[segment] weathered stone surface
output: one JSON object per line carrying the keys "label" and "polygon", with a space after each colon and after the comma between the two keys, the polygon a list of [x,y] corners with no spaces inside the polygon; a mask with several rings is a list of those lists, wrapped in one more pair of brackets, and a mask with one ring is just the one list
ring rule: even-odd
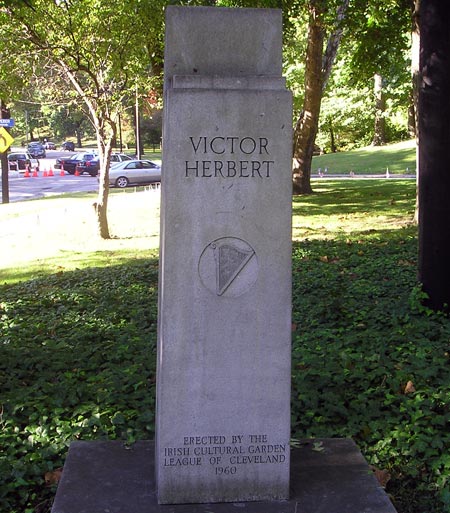
{"label": "weathered stone surface", "polygon": [[289,481],[291,309],[291,191],[292,99],[281,76],[281,12],[266,10],[168,8],[165,66],[166,75],[163,157],[157,404],[157,467],[158,499],[163,504],[287,499]]}
{"label": "weathered stone surface", "polygon": [[[278,501],[217,504],[158,505],[154,472],[154,443],[150,441],[140,441],[128,448],[120,441],[72,442],[64,467],[63,476],[58,488],[51,513],[272,513],[395,513],[395,509],[384,491],[377,482],[360,452],[351,439],[326,439],[316,441],[302,440],[299,447],[291,450],[291,498],[287,501]],[[312,450],[317,447],[322,450]]]}
{"label": "weathered stone surface", "polygon": [[262,76],[281,76],[282,66],[282,48],[281,11],[269,9],[236,9],[199,7],[191,8],[176,6],[167,7],[165,42],[166,47],[164,65],[164,72],[166,81],[176,75],[197,75],[243,76],[247,75]]}

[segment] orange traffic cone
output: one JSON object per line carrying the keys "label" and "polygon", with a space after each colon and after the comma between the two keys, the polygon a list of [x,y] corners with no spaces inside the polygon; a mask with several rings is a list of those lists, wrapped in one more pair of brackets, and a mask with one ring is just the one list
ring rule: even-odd
{"label": "orange traffic cone", "polygon": [[60,176],[65,176],[65,173],[63,163],[61,163],[60,174]]}
{"label": "orange traffic cone", "polygon": [[29,166],[27,165],[26,165],[24,177],[29,178],[30,176]]}
{"label": "orange traffic cone", "polygon": [[49,178],[50,177],[53,177],[54,175],[54,173],[52,167],[50,167],[50,169],[48,173]]}
{"label": "orange traffic cone", "polygon": [[74,175],[76,176],[80,176],[80,174],[78,170],[79,169],[76,169]]}
{"label": "orange traffic cone", "polygon": [[46,168],[43,173],[43,177],[47,177],[48,175]]}
{"label": "orange traffic cone", "polygon": [[36,177],[40,176],[38,174],[38,168],[36,167],[32,174],[32,177]]}

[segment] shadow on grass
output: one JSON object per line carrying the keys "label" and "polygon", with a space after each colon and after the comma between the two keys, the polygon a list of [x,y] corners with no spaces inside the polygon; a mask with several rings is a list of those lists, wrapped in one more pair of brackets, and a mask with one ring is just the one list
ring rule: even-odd
{"label": "shadow on grass", "polygon": [[294,196],[293,201],[293,214],[306,217],[318,215],[327,216],[338,216],[353,213],[374,213],[381,214],[385,213],[392,215],[397,212],[406,214],[414,203],[416,192],[416,183],[412,180],[326,180],[313,183],[314,194],[306,196]]}
{"label": "shadow on grass", "polygon": [[[416,228],[371,230],[367,235],[363,222],[356,225],[350,237],[327,240],[304,240],[293,244],[293,301],[292,434],[296,437],[323,436],[347,436],[355,439],[370,463],[389,470],[393,476],[388,487],[399,513],[442,513],[448,486],[450,436],[447,427],[450,416],[449,320],[422,307],[416,278],[417,260]],[[0,469],[6,478],[0,497],[6,497],[4,511],[23,511],[31,506],[29,497],[49,494],[42,486],[42,469],[49,470],[62,465],[68,443],[73,439],[117,438],[129,441],[151,437],[154,430],[156,320],[158,260],[144,253],[112,254],[106,259],[103,252],[74,256],[74,264],[83,270],[41,269],[41,278],[0,287],[1,307],[0,386],[4,408],[0,445],[7,448],[6,467]],[[415,181],[379,180],[329,180],[315,184],[317,194],[293,199],[294,217],[323,216],[338,217],[358,213],[382,214],[403,220],[415,199]],[[18,270],[22,280],[28,277],[27,270]],[[16,486],[19,474],[25,483]]]}
{"label": "shadow on grass", "polygon": [[0,511],[40,511],[37,506],[50,503],[55,490],[45,486],[44,475],[63,465],[69,443],[77,439],[122,439],[132,443],[135,438],[152,438],[154,422],[154,404],[158,262],[156,258],[146,258],[104,268],[92,268],[58,273],[24,282],[0,286],[0,362],[1,418],[0,445],[4,451],[0,460]]}
{"label": "shadow on grass", "polygon": [[417,240],[410,230],[383,230],[376,233],[374,238],[355,237],[355,241],[331,240],[311,240],[293,243],[293,292],[292,431],[295,438],[314,437],[351,437],[358,443],[369,462],[380,468],[389,470],[392,476],[387,489],[400,513],[444,512],[450,486],[443,477],[450,469],[447,455],[450,448],[450,433],[447,428],[450,417],[450,371],[449,360],[450,320],[444,316],[427,310],[420,303],[421,295],[417,280]]}
{"label": "shadow on grass", "polygon": [[[450,435],[445,423],[450,416],[449,320],[421,307],[416,281],[417,241],[408,231],[380,230],[375,239],[361,239],[354,242],[314,240],[293,243],[293,302],[292,433],[294,437],[325,436],[350,436],[357,441],[370,463],[389,470],[393,476],[388,488],[400,513],[443,512],[441,508],[449,467]],[[121,439],[129,442],[154,436],[158,259],[144,257],[105,267],[62,272],[22,283],[0,286],[1,307],[0,384],[3,406],[0,445],[8,451],[2,465],[1,510],[24,511],[50,495],[43,485],[43,473],[63,465],[68,443],[74,439]],[[417,391],[404,392],[409,380]]]}

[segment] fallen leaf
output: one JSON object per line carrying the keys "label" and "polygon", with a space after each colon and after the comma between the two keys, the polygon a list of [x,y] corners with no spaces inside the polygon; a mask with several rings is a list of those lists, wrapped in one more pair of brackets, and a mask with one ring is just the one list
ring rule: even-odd
{"label": "fallen leaf", "polygon": [[407,266],[409,267],[418,265],[416,263],[416,262],[408,260],[402,259],[401,258],[398,262],[399,265],[403,266]]}
{"label": "fallen leaf", "polygon": [[386,470],[379,469],[375,468],[377,467],[371,466],[371,468],[377,480],[384,489],[391,478],[391,474]]}
{"label": "fallen leaf", "polygon": [[406,385],[404,389],[404,394],[407,394],[415,392],[416,390],[412,381],[410,380],[409,380]]}
{"label": "fallen leaf", "polygon": [[46,472],[44,476],[46,486],[51,486],[57,484],[61,478],[63,468],[61,467],[50,472]]}

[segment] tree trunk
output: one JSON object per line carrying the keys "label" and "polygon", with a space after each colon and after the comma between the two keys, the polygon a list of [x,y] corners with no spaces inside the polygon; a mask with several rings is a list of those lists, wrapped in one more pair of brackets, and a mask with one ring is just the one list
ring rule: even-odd
{"label": "tree trunk", "polygon": [[96,202],[94,204],[95,213],[96,213],[97,228],[99,236],[104,239],[109,239],[110,237],[107,214],[109,191],[109,171],[114,140],[116,139],[116,125],[114,121],[106,116],[106,113],[102,118],[102,126],[96,126],[97,138],[97,143],[99,151],[100,162],[99,177],[99,188]]}
{"label": "tree trunk", "polygon": [[414,136],[416,140],[416,201],[414,219],[414,221],[417,225],[419,221],[419,105],[420,71],[420,19],[419,15],[420,9],[420,0],[411,0],[412,26],[411,66],[412,82],[412,95],[414,115]]}
{"label": "tree trunk", "polygon": [[447,3],[442,1],[421,0],[420,15],[420,59],[421,81],[419,96],[420,174],[419,201],[419,279],[423,285],[423,289],[429,296],[428,305],[432,308],[450,311],[450,204],[449,200],[450,190],[450,172],[448,160],[448,149],[450,145],[450,13]]}
{"label": "tree trunk", "polygon": [[336,143],[335,141],[335,137],[332,119],[331,118],[328,120],[328,124],[330,139],[330,150],[332,153],[336,153],[337,151]]}
{"label": "tree trunk", "polygon": [[318,128],[323,83],[322,64],[324,33],[321,21],[322,14],[312,1],[311,5],[306,58],[305,83],[305,94],[302,112],[295,128],[294,137],[293,182],[293,194],[307,194],[312,193],[310,180],[312,159],[315,140]]}
{"label": "tree trunk", "polygon": [[307,194],[312,193],[311,180],[311,169],[315,140],[318,128],[322,97],[330,74],[342,36],[341,23],[345,16],[348,6],[349,0],[342,0],[336,14],[335,29],[328,39],[325,54],[323,50],[325,31],[323,24],[324,8],[327,4],[319,0],[309,0],[309,7],[308,44],[307,43],[305,78],[305,94],[302,112],[297,122],[294,133],[293,178],[293,194]]}
{"label": "tree trunk", "polygon": [[409,97],[408,115],[407,124],[408,134],[410,138],[415,138],[416,136],[416,110],[414,102],[413,92],[411,88],[411,91]]}
{"label": "tree trunk", "polygon": [[78,148],[82,148],[82,144],[81,131],[78,129],[76,129],[75,132],[76,133],[77,145]]}
{"label": "tree trunk", "polygon": [[108,196],[104,192],[103,188],[103,194],[100,195],[100,189],[97,200],[94,204],[95,213],[96,213],[97,228],[97,232],[102,239],[109,239],[110,235],[107,216],[107,202]]}
{"label": "tree trunk", "polygon": [[380,74],[376,73],[374,77],[374,86],[375,108],[375,112],[374,135],[372,143],[373,146],[380,146],[386,144],[385,116],[385,97],[383,89],[383,79]]}
{"label": "tree trunk", "polygon": [[95,101],[85,92],[77,77],[64,61],[59,61],[60,66],[67,76],[78,93],[85,103],[90,115],[90,119],[95,129],[100,162],[99,179],[99,188],[97,198],[93,205],[96,216],[97,231],[99,236],[104,239],[109,239],[110,235],[107,216],[108,199],[109,191],[109,174],[110,160],[113,142],[116,137],[117,127],[110,113],[107,102]]}
{"label": "tree trunk", "polygon": [[419,98],[420,76],[420,19],[419,14],[420,4],[420,0],[411,0],[412,28],[411,39],[412,43],[411,48],[411,65],[412,87],[412,98],[414,117],[414,135],[417,140],[419,131],[418,122],[418,106]]}
{"label": "tree trunk", "polygon": [[104,239],[109,239],[110,236],[107,213],[109,190],[109,157],[108,159],[108,163],[105,162],[104,156],[101,160],[101,164],[99,172],[99,186],[97,199],[93,206],[96,214],[97,234]]}

